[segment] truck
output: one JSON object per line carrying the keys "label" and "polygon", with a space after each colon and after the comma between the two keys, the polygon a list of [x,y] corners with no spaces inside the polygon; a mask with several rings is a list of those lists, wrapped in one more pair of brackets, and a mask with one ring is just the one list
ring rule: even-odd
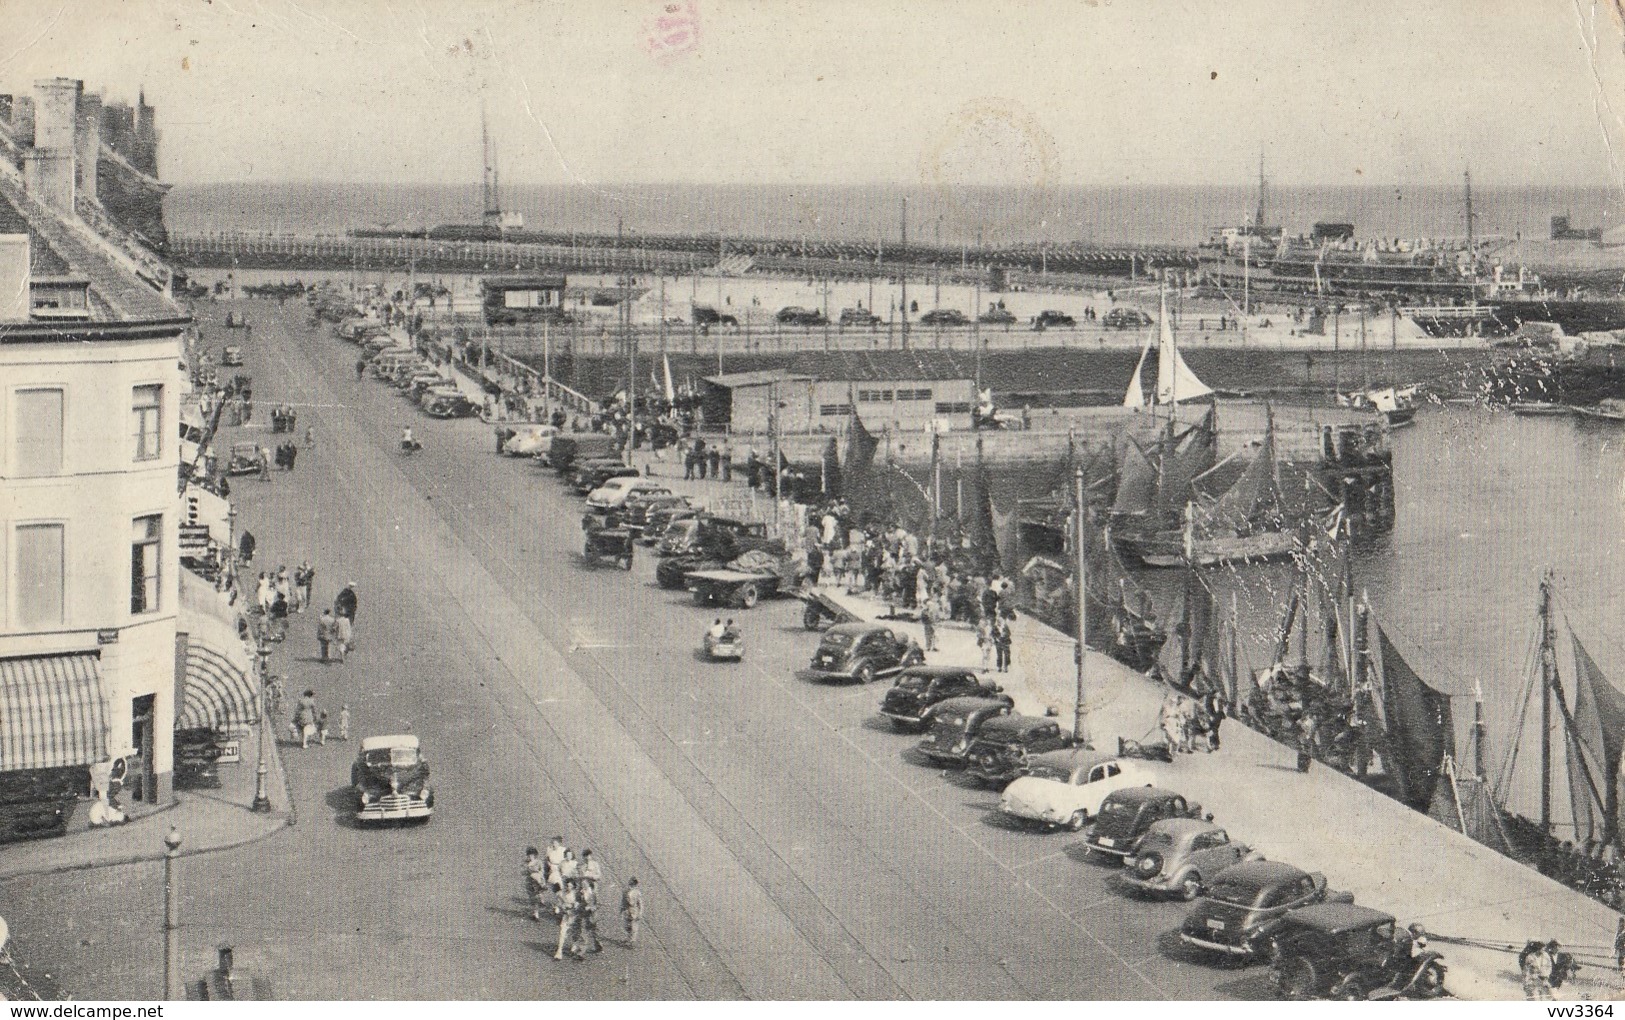
{"label": "truck", "polygon": [[753,608],[761,598],[791,594],[799,585],[805,569],[786,553],[758,549],[743,554],[721,568],[696,570],[685,574],[685,586],[694,596],[696,602],[702,605],[723,605],[746,609]]}

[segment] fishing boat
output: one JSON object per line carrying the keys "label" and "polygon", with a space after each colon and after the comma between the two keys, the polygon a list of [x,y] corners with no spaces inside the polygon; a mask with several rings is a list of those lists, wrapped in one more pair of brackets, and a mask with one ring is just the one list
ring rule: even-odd
{"label": "fishing boat", "polygon": [[1521,400],[1508,403],[1508,408],[1514,415],[1528,417],[1564,417],[1571,416],[1575,413],[1575,409],[1563,404],[1546,401],[1529,401]]}
{"label": "fishing boat", "polygon": [[1592,406],[1577,406],[1572,409],[1574,414],[1590,419],[1614,422],[1625,422],[1625,399],[1615,398],[1607,398]]}
{"label": "fishing boat", "polygon": [[1625,695],[1608,680],[1558,607],[1553,578],[1549,572],[1540,583],[1536,635],[1521,693],[1494,772],[1488,770],[1481,694],[1476,694],[1470,752],[1465,761],[1446,748],[1428,810],[1434,818],[1488,846],[1537,868],[1619,908],[1623,901],[1615,867],[1604,860],[1620,849],[1620,770],[1625,751]]}

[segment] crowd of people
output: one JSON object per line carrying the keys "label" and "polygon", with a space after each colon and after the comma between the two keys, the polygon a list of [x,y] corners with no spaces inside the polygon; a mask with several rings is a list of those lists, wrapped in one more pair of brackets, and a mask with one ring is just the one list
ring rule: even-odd
{"label": "crowd of people", "polygon": [[[583,850],[579,857],[566,845],[562,836],[554,836],[543,851],[529,846],[525,853],[525,876],[527,893],[532,905],[531,917],[537,922],[557,924],[559,930],[553,959],[561,960],[567,955],[582,961],[588,952],[602,952],[603,944],[599,937],[599,888],[603,881],[602,867],[590,849]],[[638,877],[630,877],[621,895],[620,913],[629,947],[637,944],[643,916],[643,897]]]}

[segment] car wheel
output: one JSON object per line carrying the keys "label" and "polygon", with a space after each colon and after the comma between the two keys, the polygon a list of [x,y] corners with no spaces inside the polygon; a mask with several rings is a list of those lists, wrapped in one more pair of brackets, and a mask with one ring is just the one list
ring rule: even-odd
{"label": "car wheel", "polygon": [[925,662],[923,652],[917,650],[913,650],[903,657],[900,665],[904,668],[917,665],[921,665]]}
{"label": "car wheel", "polygon": [[739,591],[737,597],[740,608],[751,609],[758,603],[760,596],[758,586],[754,583],[746,583]]}
{"label": "car wheel", "polygon": [[1436,960],[1428,963],[1416,979],[1413,986],[1416,993],[1422,998],[1437,998],[1444,994],[1445,971],[1442,965]]}
{"label": "car wheel", "polygon": [[867,685],[874,680],[875,674],[872,664],[864,663],[857,668],[853,674],[854,678],[861,684]]}
{"label": "car wheel", "polygon": [[1080,809],[1072,814],[1068,821],[1067,828],[1073,832],[1078,832],[1082,830],[1086,827],[1088,820],[1086,812]]}
{"label": "car wheel", "polygon": [[1293,1001],[1306,1001],[1313,998],[1318,982],[1318,974],[1313,963],[1305,957],[1293,957],[1279,961],[1272,969],[1271,979],[1282,996]]}
{"label": "car wheel", "polygon": [[1202,885],[1199,875],[1193,872],[1184,877],[1180,885],[1180,895],[1186,901],[1193,901],[1201,895]]}
{"label": "car wheel", "polygon": [[818,608],[810,604],[805,607],[802,620],[805,631],[818,631],[823,615]]}

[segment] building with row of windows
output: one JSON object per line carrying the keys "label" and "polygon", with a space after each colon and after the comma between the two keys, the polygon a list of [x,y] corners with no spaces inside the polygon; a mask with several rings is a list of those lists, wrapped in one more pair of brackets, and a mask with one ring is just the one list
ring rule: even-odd
{"label": "building with row of windows", "polygon": [[973,374],[949,351],[872,353],[862,352],[823,353],[797,359],[787,368],[723,374],[703,379],[702,406],[707,424],[724,425],[737,433],[844,433],[856,417],[871,432],[917,432],[929,427],[947,430],[971,428],[976,396]]}
{"label": "building with row of windows", "polygon": [[[138,799],[160,803],[172,795],[176,713],[198,698],[189,687],[221,682],[191,669],[179,545],[183,506],[179,490],[181,404],[190,388],[182,357],[189,316],[138,272],[124,251],[81,219],[75,209],[74,131],[84,127],[78,81],[53,79],[36,83],[34,140],[55,148],[24,150],[21,166],[0,158],[0,322],[0,839],[33,834],[18,829],[50,823],[24,810],[42,799],[84,797],[98,776],[127,770],[126,789]],[[229,724],[247,714],[240,705],[201,725]],[[240,667],[245,657],[239,647],[224,655]]]}

